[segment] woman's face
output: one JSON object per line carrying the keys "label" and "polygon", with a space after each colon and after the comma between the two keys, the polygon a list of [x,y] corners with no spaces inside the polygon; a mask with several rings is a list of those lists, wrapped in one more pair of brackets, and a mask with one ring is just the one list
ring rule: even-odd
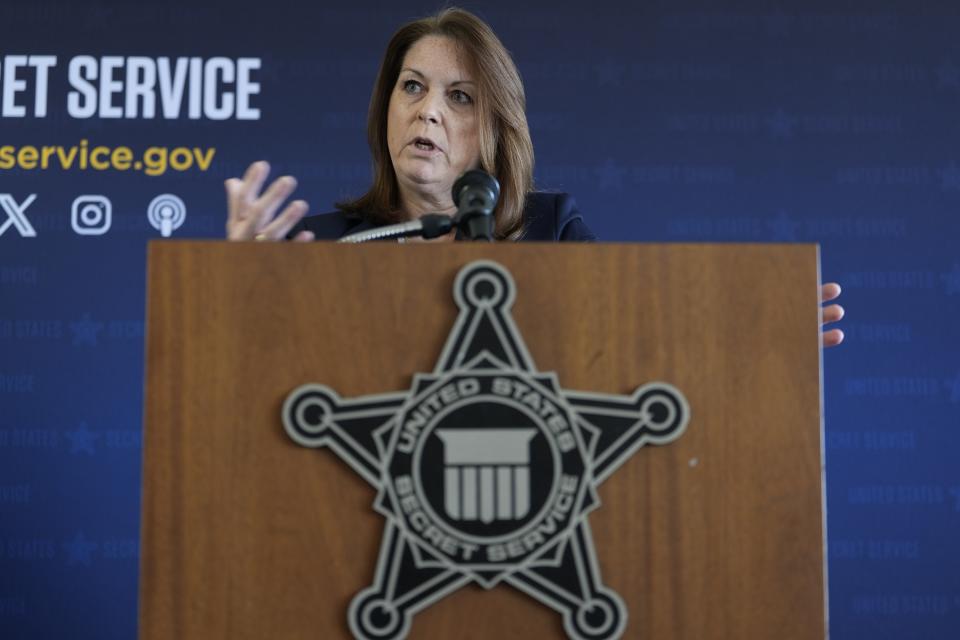
{"label": "woman's face", "polygon": [[389,102],[387,128],[387,140],[392,163],[402,191],[410,189],[449,197],[453,182],[464,172],[480,166],[479,125],[476,101],[477,88],[470,67],[454,41],[444,36],[425,36],[412,45],[404,58],[399,76]]}

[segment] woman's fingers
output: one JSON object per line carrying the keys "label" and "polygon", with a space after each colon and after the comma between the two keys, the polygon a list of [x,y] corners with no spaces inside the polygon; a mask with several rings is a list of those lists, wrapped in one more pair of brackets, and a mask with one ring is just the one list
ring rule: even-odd
{"label": "woman's fingers", "polygon": [[822,337],[822,343],[823,347],[832,347],[840,344],[844,338],[843,332],[839,329],[831,329],[831,330],[823,332]]}
{"label": "woman's fingers", "polygon": [[241,201],[241,194],[243,187],[242,181],[236,178],[232,178],[225,181],[225,187],[227,196],[228,214],[226,224],[226,237],[230,240],[246,240],[252,238],[255,231],[255,221],[251,217]]}
{"label": "woman's fingers", "polygon": [[841,286],[837,283],[827,283],[821,286],[821,301],[826,302],[830,301],[838,297],[841,292]]}
{"label": "woman's fingers", "polygon": [[241,200],[245,203],[252,203],[257,199],[262,188],[270,172],[270,165],[265,161],[258,161],[251,164],[246,171],[242,179],[243,187],[240,194]]}
{"label": "woman's fingers", "polygon": [[307,212],[307,204],[302,200],[291,203],[281,214],[274,218],[277,211],[296,188],[297,182],[292,176],[284,176],[276,180],[261,194],[262,190],[270,171],[270,165],[265,161],[256,161],[248,167],[242,179],[232,178],[225,181],[228,210],[227,223],[227,238],[233,240],[281,240]]}
{"label": "woman's fingers", "polygon": [[312,242],[315,238],[315,234],[311,231],[303,230],[298,233],[293,239],[294,242]]}
{"label": "woman's fingers", "polygon": [[[844,310],[842,306],[838,304],[832,304],[823,308],[822,313],[822,321],[824,324],[838,321],[844,317]],[[839,329],[830,329],[822,333],[822,343],[823,347],[832,347],[838,345],[843,341],[844,337],[843,331]],[[841,287],[836,283],[827,283],[822,286],[821,291],[821,302],[828,302],[837,298],[841,292]]]}
{"label": "woman's fingers", "polygon": [[224,182],[226,192],[228,213],[227,220],[227,238],[233,240],[246,240],[252,237],[258,225],[255,214],[250,205],[250,193],[255,198],[259,193],[261,187],[269,172],[269,165],[264,161],[259,161],[251,164],[246,170],[242,179],[230,178]]}
{"label": "woman's fingers", "polygon": [[296,188],[297,182],[292,176],[284,176],[274,181],[262,196],[261,196],[249,206],[256,212],[261,227],[268,224],[280,206],[293,192]]}
{"label": "woman's fingers", "polygon": [[[300,220],[308,211],[309,206],[304,200],[296,200],[288,205],[273,221],[258,231],[256,238],[263,240],[283,240],[289,232]],[[295,239],[299,239],[304,232],[300,232]],[[310,234],[312,240],[312,232],[305,232]]]}
{"label": "woman's fingers", "polygon": [[844,311],[843,307],[837,304],[833,304],[824,308],[822,312],[823,323],[836,322],[843,318],[845,312]]}
{"label": "woman's fingers", "polygon": [[241,192],[243,184],[241,180],[236,178],[228,178],[224,184],[226,193],[228,209],[228,223],[234,221],[239,221],[242,213],[242,209],[240,203]]}

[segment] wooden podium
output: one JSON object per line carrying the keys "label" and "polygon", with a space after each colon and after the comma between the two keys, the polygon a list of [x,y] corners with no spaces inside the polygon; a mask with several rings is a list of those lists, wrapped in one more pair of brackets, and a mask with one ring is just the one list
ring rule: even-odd
{"label": "wooden podium", "polygon": [[[814,245],[461,244],[435,245],[240,244],[221,242],[153,242],[149,250],[147,373],[139,629],[140,640],[350,638],[347,615],[351,600],[373,582],[386,518],[372,508],[377,491],[330,450],[299,447],[285,432],[280,413],[287,394],[306,383],[323,383],[344,398],[408,391],[416,374],[433,371],[459,311],[451,294],[458,271],[476,259],[492,260],[508,270],[517,284],[512,316],[538,372],[555,372],[563,389],[624,395],[651,381],[665,381],[684,393],[691,413],[685,432],[671,444],[641,447],[597,489],[601,505],[588,515],[602,583],[619,594],[629,614],[622,638],[822,639],[826,629],[818,256]],[[567,636],[559,613],[505,583],[486,589],[470,583],[413,615],[408,638],[562,638]]]}

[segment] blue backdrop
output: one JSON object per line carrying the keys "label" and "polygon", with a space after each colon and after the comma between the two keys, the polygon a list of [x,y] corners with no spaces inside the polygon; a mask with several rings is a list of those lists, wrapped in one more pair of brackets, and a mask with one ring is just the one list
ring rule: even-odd
{"label": "blue backdrop", "polygon": [[[716,3],[652,1],[615,6],[499,1],[465,5],[488,20],[514,55],[525,82],[540,186],[574,192],[591,226],[606,240],[820,242],[824,277],[844,284],[846,344],[825,354],[825,388],[830,627],[833,638],[955,638],[960,621],[960,474],[955,458],[960,439],[960,116],[960,4],[953,2],[833,2],[821,9],[801,1]],[[4,0],[0,10],[0,638],[133,638],[136,631],[145,260],[145,243],[152,238],[221,237],[225,218],[222,182],[259,157],[300,179],[298,194],[322,212],[341,196],[360,193],[369,177],[364,128],[366,106],[381,51],[399,23],[437,9],[434,3],[353,1],[348,10],[315,4],[218,5],[189,2],[92,3]]]}

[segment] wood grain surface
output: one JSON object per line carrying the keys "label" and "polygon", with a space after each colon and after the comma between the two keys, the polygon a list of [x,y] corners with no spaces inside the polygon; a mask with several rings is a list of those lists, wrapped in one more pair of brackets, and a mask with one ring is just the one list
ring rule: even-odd
{"label": "wood grain surface", "polygon": [[[142,640],[346,638],[348,601],[371,582],[384,519],[372,510],[374,491],[330,451],[299,448],[285,435],[279,418],[282,401],[293,388],[308,382],[326,383],[343,397],[406,390],[414,373],[432,371],[457,312],[451,293],[456,272],[473,258],[492,258],[510,270],[518,286],[513,316],[540,371],[556,371],[564,389],[624,394],[651,380],[670,382],[686,395],[692,415],[685,435],[668,446],[642,448],[600,487],[601,508],[589,516],[604,582],[620,594],[630,611],[624,638],[810,639],[824,637],[825,622],[817,248],[811,245],[428,245],[236,244],[221,242],[154,242],[149,251],[146,420],[139,633]],[[415,615],[409,638],[563,638],[560,614],[504,584],[488,591],[470,585]]]}

